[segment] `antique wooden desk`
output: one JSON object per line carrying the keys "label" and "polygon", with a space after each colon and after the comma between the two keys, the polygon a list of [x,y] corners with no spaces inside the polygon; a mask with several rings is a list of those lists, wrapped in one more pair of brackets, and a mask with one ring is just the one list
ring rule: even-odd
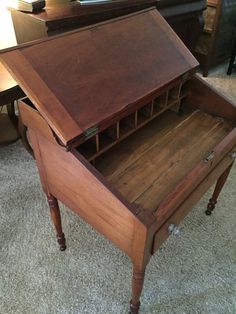
{"label": "antique wooden desk", "polygon": [[210,215],[236,156],[236,106],[207,85],[194,74],[198,63],[154,7],[152,8],[86,28],[0,52],[1,59],[25,92],[28,98],[20,102],[19,106],[24,124],[28,127],[43,188],[47,197],[61,250],[66,248],[57,199],[63,202],[129,256],[133,264],[132,300],[130,306],[130,313],[138,313],[146,266],[152,256],[169,236],[178,233],[178,224],[213,183],[217,181],[216,188],[205,212]]}
{"label": "antique wooden desk", "polygon": [[113,18],[150,7],[156,6],[162,15],[185,43],[192,52],[203,28],[203,11],[206,6],[206,0],[163,0],[159,1],[155,0],[110,0],[105,2],[89,4],[81,4],[75,1],[71,2],[68,0],[46,0],[46,8],[41,12],[33,14],[16,11],[14,8],[10,8],[17,40],[18,44],[41,38],[54,35],[63,32]]}

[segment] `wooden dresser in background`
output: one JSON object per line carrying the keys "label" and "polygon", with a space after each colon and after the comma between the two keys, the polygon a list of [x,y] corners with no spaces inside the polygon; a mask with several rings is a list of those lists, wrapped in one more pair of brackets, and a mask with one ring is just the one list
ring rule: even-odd
{"label": "wooden dresser in background", "polygon": [[204,13],[205,20],[205,24],[204,31],[200,38],[196,49],[195,54],[202,67],[204,76],[208,76],[209,69],[214,66],[223,62],[229,58],[232,52],[232,48],[234,35],[234,31],[235,27],[234,25],[236,17],[236,0],[207,0],[207,9]]}
{"label": "wooden dresser in background", "polygon": [[155,6],[192,52],[201,33],[203,28],[203,11],[206,6],[206,0],[163,0],[159,1],[155,0],[112,0],[95,4],[83,5],[77,2],[71,2],[67,0],[46,0],[46,6],[44,11],[36,14],[23,13],[10,8],[18,44],[45,37],[54,35],[59,33],[86,26],[102,21],[147,8]]}

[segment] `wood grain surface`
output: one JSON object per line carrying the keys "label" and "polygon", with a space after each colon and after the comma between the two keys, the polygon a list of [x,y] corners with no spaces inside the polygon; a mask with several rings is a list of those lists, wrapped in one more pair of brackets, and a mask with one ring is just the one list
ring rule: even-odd
{"label": "wood grain surface", "polygon": [[[232,129],[233,125],[221,119],[210,116],[199,111],[195,111],[186,116],[183,122],[176,114],[169,113],[172,119],[180,120],[179,124],[171,123],[176,126],[170,130],[168,122],[166,131],[165,127],[158,133],[158,120],[154,121],[146,128],[144,127],[140,132],[127,139],[123,145],[114,147],[114,152],[108,153],[96,162],[95,166],[102,171],[104,168],[104,173],[109,181],[132,203],[134,203],[141,207],[155,211],[161,201],[191,169],[203,159],[209,155],[217,143],[223,139]],[[147,129],[148,134],[154,134],[156,137],[149,137],[145,135]],[[121,162],[122,155],[124,162]],[[169,116],[166,121],[170,120]],[[145,168],[145,171],[140,170]]]}
{"label": "wood grain surface", "polygon": [[125,114],[126,109],[143,101],[144,95],[146,97],[196,67],[198,63],[167,23],[155,9],[150,9],[89,27],[83,30],[79,30],[52,38],[33,44],[23,45],[18,48],[1,52],[0,56],[13,75],[17,71],[15,78],[29,96],[37,108],[42,114],[55,132],[65,145],[74,140],[86,130],[96,125],[100,126],[121,113]]}

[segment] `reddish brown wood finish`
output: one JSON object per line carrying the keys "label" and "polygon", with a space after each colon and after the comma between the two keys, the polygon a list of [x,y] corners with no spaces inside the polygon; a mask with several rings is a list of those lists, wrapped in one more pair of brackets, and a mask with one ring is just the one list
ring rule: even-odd
{"label": "reddish brown wood finish", "polygon": [[212,160],[207,163],[204,159],[190,171],[171,192],[165,198],[161,203],[157,209],[156,214],[157,219],[156,226],[160,227],[160,223],[173,213],[185,198],[186,199],[200,183],[212,170],[218,164],[220,160],[232,150],[236,145],[236,127],[235,129],[228,134],[214,149],[213,152],[214,156]]}
{"label": "reddish brown wood finish", "polygon": [[[52,131],[42,117],[32,108],[22,102],[19,106],[24,122],[29,128],[36,158],[45,192],[53,195],[71,208],[130,256],[134,266],[132,302],[130,309],[131,313],[137,313],[140,305],[139,300],[143,284],[145,268],[151,256],[168,236],[168,226],[173,223],[178,224],[192,207],[221,174],[232,165],[231,153],[236,149],[236,128],[214,149],[215,153],[214,160],[207,163],[203,161],[192,170],[160,204],[155,215],[147,209],[135,208],[130,204],[91,166],[74,150],[70,153],[57,143]],[[105,186],[110,190],[106,198]],[[89,200],[89,206],[86,205],[82,199]],[[99,208],[99,216],[96,215],[96,208]],[[226,106],[230,104],[224,100]],[[123,210],[119,203],[123,203]],[[90,208],[95,208],[91,213]],[[109,206],[112,201],[112,207]],[[113,202],[117,199],[116,204]]]}
{"label": "reddish brown wood finish", "polygon": [[202,180],[198,186],[191,192],[190,196],[186,198],[168,219],[161,225],[159,229],[155,235],[155,240],[154,238],[152,253],[154,254],[159,248],[166,239],[170,236],[168,230],[169,225],[172,224],[178,225],[193,207],[214,183],[222,174],[228,167],[232,166],[232,160],[228,155],[216,166],[212,172],[210,172],[208,176]]}
{"label": "reddish brown wood finish", "polygon": [[[69,146],[72,141],[78,143],[78,138],[83,138],[86,131],[94,126],[102,130],[105,124],[112,119],[127,115],[127,110],[146,103],[146,98],[174,80],[184,75],[197,66],[197,62],[166,22],[155,9],[149,9],[107,22],[82,30],[76,31],[40,42],[35,45],[30,44],[24,45],[17,50],[7,50],[0,56],[26,93],[30,93],[34,104],[47,121],[64,145]],[[114,41],[117,53],[114,52],[112,41]],[[54,73],[54,77],[47,75],[48,71]],[[168,71],[165,70],[168,63]],[[157,54],[162,57],[156,58]],[[40,88],[41,94],[37,93]],[[145,75],[145,79],[141,78]]]}
{"label": "reddish brown wood finish", "polygon": [[[222,187],[233,161],[232,152],[236,151],[236,106],[196,77],[192,78],[196,63],[159,15],[153,10],[146,11],[94,27],[33,45],[22,46],[17,50],[9,50],[0,53],[1,57],[26,92],[32,103],[27,99],[20,102],[19,107],[23,122],[29,129],[29,134],[37,164],[43,189],[48,198],[52,216],[59,240],[60,247],[64,249],[65,245],[57,199],[61,201],[128,255],[133,263],[132,298],[130,309],[131,313],[138,313],[143,285],[145,269],[152,255],[169,235],[169,224],[178,224],[213,183],[219,178],[216,195]],[[79,78],[73,68],[70,74],[66,65],[67,60],[64,56],[60,67],[51,64],[51,56],[47,57],[52,43],[56,42],[59,50],[64,51],[62,44],[75,38],[81,38],[81,48],[92,32],[97,33],[96,44],[105,43],[104,38],[109,38],[106,72],[110,75],[113,62],[118,73],[114,72],[107,88],[102,89],[101,81],[105,78],[103,69],[96,73],[91,69],[100,65],[91,61],[90,66],[82,57],[80,66],[86,69],[79,73],[84,75]],[[132,65],[138,68],[131,43],[127,42],[127,47],[122,47],[116,41],[116,34],[121,41],[120,30],[130,29],[133,37],[134,25],[143,30],[139,23],[141,14],[146,26],[160,27],[158,39],[166,46],[160,49],[170,54],[165,57],[153,42],[153,32],[148,27],[138,46],[143,53],[141,60],[147,59],[144,73],[136,72],[125,62],[118,67],[115,59],[120,53],[122,61],[126,57]],[[79,142],[78,147],[64,146],[88,126],[86,120],[98,123],[101,128],[88,138],[94,145],[93,165],[79,153],[84,143]],[[93,94],[95,85],[100,87],[96,118],[88,111],[94,109],[89,93]],[[158,72],[156,58],[160,60],[174,58],[174,69],[169,69],[167,74],[160,65]],[[149,202],[137,203],[131,197],[136,189],[141,197],[147,192],[146,186],[149,190],[152,207]],[[100,139],[102,127],[112,138],[105,150],[100,150],[105,141]],[[166,178],[162,182],[164,190],[155,188],[155,179],[162,175]],[[40,51],[47,61],[43,68],[38,67],[42,64],[36,57],[36,53]],[[76,89],[80,84],[87,88],[83,98]],[[121,184],[120,175],[123,171],[130,179]],[[101,163],[98,158],[106,158],[111,152],[111,162]],[[100,50],[93,58],[97,63],[101,57]],[[154,174],[147,177],[141,175],[151,169]],[[71,102],[84,99],[83,106]],[[67,104],[66,96],[70,99],[73,109]],[[200,150],[196,151],[190,149],[191,140],[194,147]],[[167,165],[176,165],[170,173]],[[166,160],[165,156],[173,157],[177,160]],[[85,44],[85,53],[89,47],[88,40]],[[115,74],[124,81],[117,81]],[[60,86],[56,85],[61,74]],[[175,113],[182,106],[181,114]],[[107,108],[105,104],[109,103],[112,108]],[[129,40],[126,33],[123,38]],[[63,91],[62,84],[67,84]],[[85,101],[86,94],[90,101]],[[76,117],[71,113],[76,110]],[[165,68],[171,65],[166,62]],[[71,95],[68,89],[71,84]],[[174,177],[178,172],[178,180]],[[99,84],[93,84],[97,80]]]}
{"label": "reddish brown wood finish", "polygon": [[198,108],[201,110],[213,115],[219,116],[229,120],[236,121],[236,104],[224,95],[218,91],[208,83],[198,76],[195,76],[189,83],[189,87],[188,87],[191,91],[187,100],[186,101],[188,104]]}
{"label": "reddish brown wood finish", "polygon": [[60,250],[63,251],[66,249],[65,237],[63,232],[62,229],[61,218],[60,211],[57,199],[54,196],[50,195],[51,196],[47,196],[47,199],[50,210],[51,216],[51,218],[54,224],[56,230],[57,236],[57,240],[60,247]]}
{"label": "reddish brown wood finish", "polygon": [[[77,2],[61,1],[61,3],[57,0],[55,1],[46,1],[46,5],[45,9],[35,14],[29,13],[19,12],[10,7],[9,9],[12,15],[18,43],[26,42],[64,31],[86,26],[123,15],[127,14],[150,7],[156,6],[156,0],[120,0],[89,4],[82,4]],[[27,27],[27,26],[31,28],[31,33]],[[25,19],[25,25],[23,22]]]}
{"label": "reddish brown wood finish", "polygon": [[130,313],[134,314],[138,314],[140,306],[140,298],[143,286],[145,273],[145,270],[137,270],[135,267],[133,271],[132,284],[132,299],[130,303]]}
{"label": "reddish brown wood finish", "polygon": [[232,163],[224,172],[219,178],[217,181],[214,192],[212,197],[209,201],[206,212],[207,215],[211,215],[213,210],[214,210],[217,203],[217,200],[222,189],[223,188],[226,181],[229,175],[231,169],[232,167]]}
{"label": "reddish brown wood finish", "polygon": [[159,11],[183,41],[189,49],[193,52],[196,45],[197,40],[201,33],[204,25],[202,13],[206,6],[206,0],[167,0],[163,1],[149,0],[114,0],[99,3],[95,3],[87,5],[76,2],[70,2],[66,0],[62,1],[57,0],[53,1],[46,0],[46,6],[44,11],[32,14],[16,11],[14,8],[10,8],[15,31],[18,44],[53,35],[63,32],[82,27],[113,18],[127,14],[147,8],[156,6]]}

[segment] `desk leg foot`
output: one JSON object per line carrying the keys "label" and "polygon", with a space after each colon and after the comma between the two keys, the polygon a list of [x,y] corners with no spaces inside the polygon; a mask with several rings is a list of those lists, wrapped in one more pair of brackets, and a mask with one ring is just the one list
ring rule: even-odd
{"label": "desk leg foot", "polygon": [[206,215],[211,215],[213,210],[214,210],[217,203],[217,200],[221,191],[224,186],[225,183],[227,179],[233,164],[231,164],[223,173],[219,178],[216,184],[214,192],[212,197],[209,201],[207,208],[206,212],[205,210]]}
{"label": "desk leg foot", "polygon": [[143,287],[145,272],[145,270],[138,270],[134,268],[133,272],[132,283],[132,299],[130,302],[130,312],[128,313],[134,314],[138,314],[140,306],[140,298]]}
{"label": "desk leg foot", "polygon": [[129,314],[138,314],[139,313],[139,309],[141,304],[139,301],[137,304],[132,304],[132,300],[131,299],[130,305],[130,309]]}
{"label": "desk leg foot", "polygon": [[210,216],[211,215],[213,210],[214,210],[217,203],[217,201],[212,198],[209,200],[209,202],[207,208],[206,212],[205,210],[206,215]]}
{"label": "desk leg foot", "polygon": [[66,249],[66,243],[64,234],[63,232],[61,236],[58,236],[57,234],[57,239],[60,249],[60,251],[65,251]]}
{"label": "desk leg foot", "polygon": [[51,217],[56,230],[57,236],[57,240],[61,251],[64,251],[66,248],[66,243],[64,234],[62,230],[61,217],[58,202],[56,198],[51,195],[49,196],[47,196],[48,204],[49,204]]}

